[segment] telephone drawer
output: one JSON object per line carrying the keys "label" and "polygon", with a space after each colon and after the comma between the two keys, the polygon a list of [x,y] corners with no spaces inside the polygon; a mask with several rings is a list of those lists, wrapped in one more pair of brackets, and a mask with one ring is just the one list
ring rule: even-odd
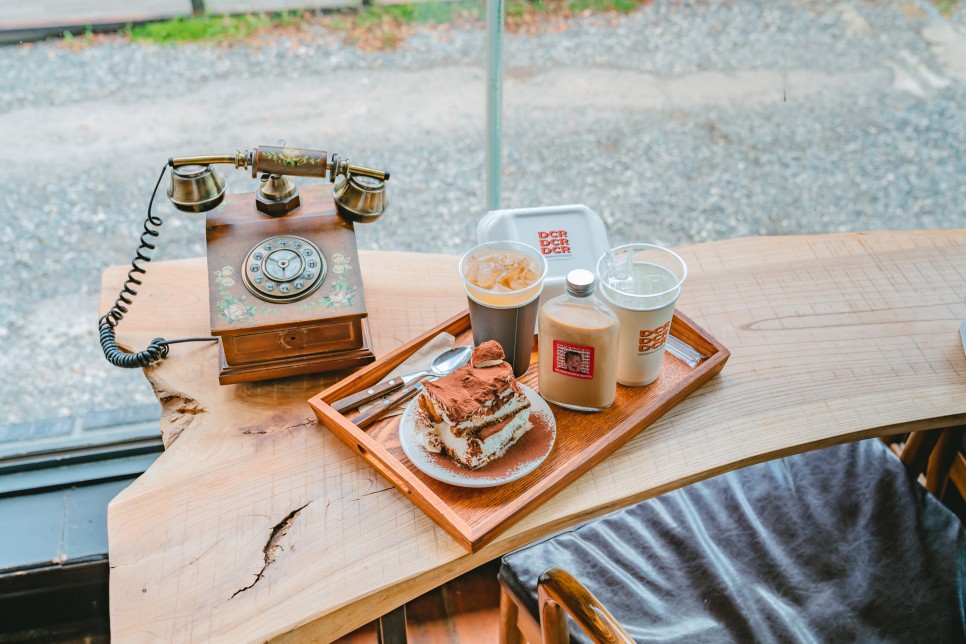
{"label": "telephone drawer", "polygon": [[231,364],[235,364],[263,360],[268,358],[287,357],[333,351],[342,351],[361,348],[364,343],[361,320],[354,319],[252,333],[244,333],[230,337],[223,337],[226,359]]}

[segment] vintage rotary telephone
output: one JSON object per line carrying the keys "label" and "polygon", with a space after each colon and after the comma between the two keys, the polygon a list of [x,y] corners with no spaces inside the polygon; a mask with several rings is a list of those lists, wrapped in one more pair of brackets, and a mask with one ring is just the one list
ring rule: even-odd
{"label": "vintage rotary telephone", "polygon": [[[353,224],[376,221],[389,206],[384,189],[390,173],[355,165],[322,151],[275,146],[261,146],[231,155],[171,158],[164,167],[151,195],[140,244],[125,283],[112,308],[99,321],[100,340],[106,358],[117,367],[146,367],[165,357],[173,343],[220,340],[221,369],[219,380],[224,384],[343,369],[373,361]],[[150,210],[166,170],[172,172],[167,196],[180,211],[206,214],[207,261],[212,338],[154,339],[144,351],[129,353],[117,347],[115,331],[140,287],[162,220]],[[212,169],[217,163],[247,169],[262,182],[256,194],[226,195],[224,179]],[[296,187],[290,176],[328,177],[333,186]]]}

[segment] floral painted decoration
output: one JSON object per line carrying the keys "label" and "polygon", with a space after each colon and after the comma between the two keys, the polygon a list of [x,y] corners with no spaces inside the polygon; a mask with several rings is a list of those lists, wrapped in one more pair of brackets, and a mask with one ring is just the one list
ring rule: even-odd
{"label": "floral painted decoration", "polygon": [[215,272],[216,279],[214,280],[220,289],[229,287],[235,284],[234,280],[231,276],[233,275],[234,271],[233,267],[227,266],[222,269]]}
{"label": "floral painted decoration", "polygon": [[333,282],[329,294],[321,299],[321,303],[328,308],[351,306],[356,295],[357,287],[349,285],[345,275],[341,275]]}
{"label": "floral painted decoration", "polygon": [[335,253],[330,256],[332,272],[336,274],[341,274],[351,269],[352,267],[350,262],[350,258],[340,253]]}
{"label": "floral painted decoration", "polygon": [[303,165],[317,165],[317,160],[309,156],[300,155],[298,149],[288,148],[284,148],[281,153],[275,152],[264,152],[263,156],[268,159],[285,166],[296,167]]}
{"label": "floral painted decoration", "polygon": [[245,303],[246,296],[233,296],[222,299],[217,305],[221,310],[220,316],[224,318],[230,324],[237,322],[248,322],[253,318],[256,310],[256,306]]}
{"label": "floral painted decoration", "polygon": [[234,285],[235,281],[232,277],[234,270],[231,266],[227,266],[215,272],[215,282],[219,289],[219,294],[222,298],[216,305],[220,311],[220,316],[230,324],[237,322],[248,322],[255,316],[256,306],[246,303],[246,295],[239,296],[229,293],[228,288]]}

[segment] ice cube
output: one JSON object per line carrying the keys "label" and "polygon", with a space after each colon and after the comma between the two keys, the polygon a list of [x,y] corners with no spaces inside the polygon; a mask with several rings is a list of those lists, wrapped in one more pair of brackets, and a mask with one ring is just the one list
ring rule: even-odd
{"label": "ice cube", "polygon": [[470,263],[465,278],[479,288],[489,290],[495,289],[512,291],[527,288],[536,282],[539,278],[539,274],[534,270],[535,266],[531,258],[511,253],[501,253],[473,258]]}

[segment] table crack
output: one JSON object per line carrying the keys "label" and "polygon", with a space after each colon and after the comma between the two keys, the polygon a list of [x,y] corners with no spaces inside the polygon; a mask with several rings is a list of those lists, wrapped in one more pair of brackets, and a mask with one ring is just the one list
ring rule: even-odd
{"label": "table crack", "polygon": [[273,528],[269,537],[263,549],[263,566],[252,583],[234,592],[229,600],[255,586],[264,575],[269,565],[275,562],[276,558],[276,553],[281,547],[278,542],[287,534],[296,519],[304,508],[311,504],[311,500],[302,506],[292,511],[278,523]]}

